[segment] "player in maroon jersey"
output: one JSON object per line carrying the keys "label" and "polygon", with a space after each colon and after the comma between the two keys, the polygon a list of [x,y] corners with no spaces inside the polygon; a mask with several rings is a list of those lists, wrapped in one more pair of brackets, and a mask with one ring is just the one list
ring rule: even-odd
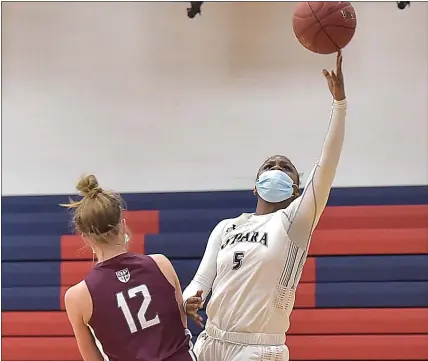
{"label": "player in maroon jersey", "polygon": [[161,255],[146,256],[129,253],[126,246],[128,235],[125,221],[122,214],[123,204],[121,197],[117,194],[105,191],[100,188],[95,177],[91,175],[84,178],[78,183],[77,188],[83,196],[82,200],[63,205],[74,210],[72,221],[76,230],[92,249],[98,261],[83,281],[72,287],[65,293],[65,302],[66,310],[84,361],[196,361],[190,340],[191,335],[187,328],[187,319],[184,313],[181,287],[173,266],[165,256]]}

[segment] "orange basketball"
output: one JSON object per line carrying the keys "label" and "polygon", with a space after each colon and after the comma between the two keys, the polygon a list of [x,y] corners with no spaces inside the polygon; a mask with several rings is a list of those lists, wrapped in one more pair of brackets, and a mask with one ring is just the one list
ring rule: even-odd
{"label": "orange basketball", "polygon": [[295,9],[293,16],[293,28],[295,35],[298,40],[304,47],[313,52],[323,54],[328,54],[336,52],[344,47],[350,42],[354,35],[356,27],[356,16],[355,11],[350,2],[300,2]]}

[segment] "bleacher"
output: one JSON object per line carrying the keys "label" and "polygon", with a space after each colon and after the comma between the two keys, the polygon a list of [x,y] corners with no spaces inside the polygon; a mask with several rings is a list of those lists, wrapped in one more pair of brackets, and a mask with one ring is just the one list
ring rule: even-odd
{"label": "bleacher", "polygon": [[[428,360],[428,186],[414,187],[345,188],[333,190],[326,210],[313,237],[308,260],[297,292],[296,305],[287,339],[292,360],[345,361],[380,360],[399,361]],[[63,296],[66,289],[81,280],[92,266],[92,253],[84,247],[80,236],[72,235],[67,211],[57,205],[68,201],[68,196],[30,196],[2,197],[2,361],[77,361],[81,358],[64,310]],[[256,199],[249,191],[155,194],[123,194],[128,210],[126,214],[127,223],[132,231],[131,249],[135,252],[152,253],[163,253],[172,260],[184,288],[191,280],[200,262],[210,232],[219,220],[254,210]],[[196,335],[201,331],[189,320],[192,333]]]}

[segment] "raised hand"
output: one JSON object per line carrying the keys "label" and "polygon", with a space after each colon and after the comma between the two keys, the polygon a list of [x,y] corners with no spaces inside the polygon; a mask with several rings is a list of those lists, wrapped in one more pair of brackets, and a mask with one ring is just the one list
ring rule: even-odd
{"label": "raised hand", "polygon": [[323,69],[323,74],[327,81],[329,89],[334,99],[338,101],[346,99],[344,82],[342,70],[342,56],[341,51],[338,51],[336,61],[336,71],[332,70],[333,71],[329,72],[325,69]]}

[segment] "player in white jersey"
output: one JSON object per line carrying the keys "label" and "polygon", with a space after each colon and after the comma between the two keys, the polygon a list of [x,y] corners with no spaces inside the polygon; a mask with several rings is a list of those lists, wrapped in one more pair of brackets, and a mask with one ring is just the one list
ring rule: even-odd
{"label": "player in white jersey", "polygon": [[199,361],[287,361],[289,357],[288,348],[284,345],[285,335],[289,327],[289,317],[295,303],[295,294],[307,256],[311,236],[326,205],[339,160],[345,133],[346,101],[342,70],[342,57],[340,51],[337,56],[336,71],[323,71],[333,98],[333,104],[328,133],[324,141],[321,156],[310,175],[301,196],[299,192],[299,177],[296,169],[289,159],[283,156],[273,156],[264,163],[258,173],[255,188],[258,201],[255,214],[243,214],[237,218],[223,220],[216,226],[210,235],[203,259],[194,278],[183,294],[186,312],[200,324],[201,319],[197,312],[210,291],[212,292],[207,308],[208,319],[205,330],[199,337],[194,349]]}

